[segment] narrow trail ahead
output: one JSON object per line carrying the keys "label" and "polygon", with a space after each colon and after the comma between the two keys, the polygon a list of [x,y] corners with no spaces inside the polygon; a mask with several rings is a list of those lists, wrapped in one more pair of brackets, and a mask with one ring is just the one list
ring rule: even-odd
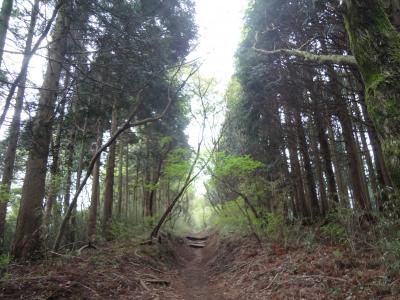
{"label": "narrow trail ahead", "polygon": [[184,299],[214,300],[225,299],[223,291],[210,282],[210,271],[209,262],[214,256],[218,246],[218,235],[202,233],[204,234],[190,234],[185,237],[182,244],[177,244],[173,248],[180,267],[179,272],[180,282],[178,282],[178,294]]}
{"label": "narrow trail ahead", "polygon": [[43,262],[32,262],[28,264],[13,264],[8,267],[7,275],[0,279],[0,299],[55,299],[97,299],[146,300],[226,300],[305,299],[310,300],[329,299],[338,300],[375,299],[396,300],[400,299],[399,276],[390,278],[390,281],[382,282],[386,271],[379,262],[382,254],[368,250],[358,252],[356,256],[342,245],[334,245],[315,242],[312,248],[301,243],[293,244],[287,247],[278,242],[265,242],[262,249],[253,236],[228,236],[213,232],[208,232],[181,237],[167,234],[157,243],[150,245],[132,245],[132,242],[118,243],[110,243],[98,249],[89,249],[78,255],[68,256],[60,254]]}

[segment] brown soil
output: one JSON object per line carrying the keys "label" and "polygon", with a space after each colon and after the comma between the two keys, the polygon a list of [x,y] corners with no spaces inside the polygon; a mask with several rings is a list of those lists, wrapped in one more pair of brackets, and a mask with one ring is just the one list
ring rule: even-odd
{"label": "brown soil", "polygon": [[215,255],[218,249],[219,244],[218,239],[218,235],[214,233],[202,233],[198,234],[192,234],[181,240],[181,243],[172,243],[172,248],[178,263],[179,275],[180,278],[175,282],[176,291],[180,298],[178,299],[211,300],[221,300],[226,299],[224,292],[221,288],[211,283],[211,268],[209,267],[209,263]]}
{"label": "brown soil", "polygon": [[296,299],[400,299],[400,277],[388,278],[381,264],[379,254],[367,249],[360,251],[354,256],[342,246],[334,246],[321,243],[309,248],[299,245],[286,248],[278,243],[264,244],[262,249],[252,237],[221,238],[218,234],[209,232],[182,238],[164,237],[160,244],[149,246],[136,246],[131,243],[105,245],[99,250],[87,250],[80,256],[59,256],[34,264],[12,264],[2,276],[0,288],[0,299],[134,299],[173,300]]}
{"label": "brown soil", "polygon": [[370,249],[358,250],[355,255],[343,246],[320,243],[308,248],[301,244],[285,248],[279,243],[272,243],[264,244],[262,250],[254,238],[248,237],[223,239],[214,258],[210,263],[210,268],[214,275],[212,281],[226,290],[225,298],[230,299],[341,299],[400,299],[400,276],[389,278],[381,262],[381,254],[377,253]]}

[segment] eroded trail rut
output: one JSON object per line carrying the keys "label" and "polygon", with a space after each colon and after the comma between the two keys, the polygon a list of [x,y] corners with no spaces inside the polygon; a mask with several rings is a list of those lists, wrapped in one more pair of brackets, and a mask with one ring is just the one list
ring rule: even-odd
{"label": "eroded trail rut", "polygon": [[226,299],[223,292],[217,287],[212,284],[210,280],[210,270],[209,263],[215,252],[218,246],[218,239],[216,235],[200,234],[192,234],[186,236],[182,244],[175,247],[175,253],[180,265],[179,272],[180,281],[178,291],[177,291],[183,299],[215,300]]}

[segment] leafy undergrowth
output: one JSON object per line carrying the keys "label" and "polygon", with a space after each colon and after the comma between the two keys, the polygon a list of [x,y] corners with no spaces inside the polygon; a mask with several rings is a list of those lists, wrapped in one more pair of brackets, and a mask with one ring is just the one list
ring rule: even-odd
{"label": "leafy undergrowth", "polygon": [[0,299],[162,299],[166,297],[173,297],[174,293],[170,285],[176,273],[171,269],[173,262],[170,253],[158,245],[146,246],[136,246],[131,243],[113,243],[96,250],[86,250],[80,255],[59,256],[55,258],[36,263],[26,264],[11,264],[1,279]]}
{"label": "leafy undergrowth", "polygon": [[210,264],[212,275],[212,284],[218,285],[225,293],[226,299],[400,299],[400,277],[387,278],[385,269],[380,261],[380,254],[368,249],[357,251],[356,255],[352,253],[343,246],[335,246],[318,242],[312,245],[301,243],[295,247],[284,247],[279,243],[264,244],[262,249],[252,237],[243,237],[241,238],[229,238],[221,241],[218,251]]}

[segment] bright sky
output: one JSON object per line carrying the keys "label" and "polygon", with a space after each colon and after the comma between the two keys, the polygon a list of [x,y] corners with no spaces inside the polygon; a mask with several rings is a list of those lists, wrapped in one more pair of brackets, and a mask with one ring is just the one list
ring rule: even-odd
{"label": "bright sky", "polygon": [[240,40],[243,21],[244,13],[248,0],[196,0],[196,21],[198,25],[199,33],[198,48],[189,56],[192,58],[200,57],[204,62],[201,73],[206,76],[215,77],[221,85],[221,89],[225,87],[234,71],[234,55]]}
{"label": "bright sky", "polygon": [[[210,97],[209,101],[221,101],[223,97],[228,83],[234,72],[234,56],[239,44],[241,37],[244,13],[249,0],[196,0],[196,21],[198,25],[199,33],[198,46],[188,59],[200,58],[203,63],[200,72],[202,76],[215,78],[217,82],[215,94]],[[190,145],[195,148],[197,144],[201,129],[197,123],[192,121],[187,130]],[[208,178],[202,177],[195,183],[195,189],[197,194],[204,194],[205,190],[202,183]],[[213,133],[207,128],[206,135],[206,140],[210,140]],[[222,123],[224,117],[220,115],[216,122]],[[192,102],[192,106],[196,105]]]}

